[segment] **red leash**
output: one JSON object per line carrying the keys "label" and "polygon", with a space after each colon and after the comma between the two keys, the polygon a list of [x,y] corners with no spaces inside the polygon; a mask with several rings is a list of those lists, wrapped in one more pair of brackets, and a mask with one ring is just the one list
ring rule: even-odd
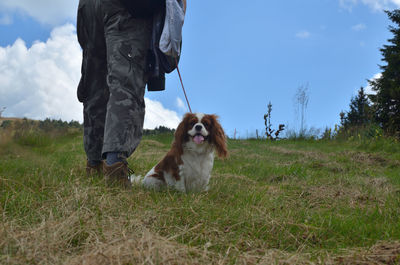
{"label": "red leash", "polygon": [[177,59],[175,57],[176,66],[177,70],[180,80],[182,87],[186,100],[186,102],[187,102],[190,113],[192,113],[192,110],[188,100],[184,86],[181,75],[178,65]]}

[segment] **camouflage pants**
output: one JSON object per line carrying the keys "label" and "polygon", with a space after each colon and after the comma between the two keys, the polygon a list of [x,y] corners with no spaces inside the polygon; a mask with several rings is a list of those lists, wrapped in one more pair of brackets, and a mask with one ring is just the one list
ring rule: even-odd
{"label": "camouflage pants", "polygon": [[100,160],[108,152],[121,152],[128,158],[137,147],[142,137],[145,109],[144,96],[147,79],[145,71],[147,52],[150,44],[152,19],[134,19],[121,4],[119,0],[80,0],[78,11],[77,29],[78,39],[83,51],[82,75],[78,90],[78,99],[84,104],[84,143],[85,151],[89,160]]}

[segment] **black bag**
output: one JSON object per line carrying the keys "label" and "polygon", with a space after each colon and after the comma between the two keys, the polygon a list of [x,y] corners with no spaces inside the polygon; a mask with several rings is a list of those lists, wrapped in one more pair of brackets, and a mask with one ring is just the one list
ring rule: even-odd
{"label": "black bag", "polygon": [[133,17],[138,18],[148,18],[150,17],[161,9],[165,6],[165,0],[120,0],[122,3],[128,10]]}

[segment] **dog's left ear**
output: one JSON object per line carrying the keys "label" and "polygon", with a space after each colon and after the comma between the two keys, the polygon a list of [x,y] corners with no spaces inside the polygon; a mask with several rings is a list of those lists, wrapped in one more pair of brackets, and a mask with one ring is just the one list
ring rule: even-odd
{"label": "dog's left ear", "polygon": [[214,144],[217,152],[217,155],[221,158],[226,158],[229,156],[227,148],[226,137],[226,136],[223,129],[218,120],[218,116],[214,115],[208,115],[211,122],[211,130],[210,139],[212,144]]}

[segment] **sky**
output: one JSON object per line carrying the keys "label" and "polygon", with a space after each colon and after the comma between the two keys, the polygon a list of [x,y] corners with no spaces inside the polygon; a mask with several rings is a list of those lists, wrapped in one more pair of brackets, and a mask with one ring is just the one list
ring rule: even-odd
{"label": "sky", "polygon": [[[188,0],[188,7],[183,33],[183,46],[180,68],[190,104],[194,112],[217,114],[228,136],[251,137],[265,129],[264,118],[268,103],[272,103],[271,120],[274,128],[283,123],[291,130],[299,130],[300,120],[294,99],[297,89],[302,86],[308,86],[309,100],[305,115],[306,128],[322,129],[340,123],[339,112],[348,110],[350,100],[361,86],[369,88],[367,80],[379,77],[382,56],[379,50],[392,37],[387,27],[391,24],[383,10],[400,9],[400,0],[305,0],[277,1],[255,0],[249,2],[226,0],[213,1],[207,0]],[[76,38],[76,11],[79,0],[0,0],[0,109],[6,107],[3,116],[39,119],[47,118],[83,121],[82,104],[76,99],[76,88],[80,78],[82,53]],[[167,76],[166,92],[145,92],[146,106],[145,129],[162,125],[173,129],[188,110],[176,70]]]}

